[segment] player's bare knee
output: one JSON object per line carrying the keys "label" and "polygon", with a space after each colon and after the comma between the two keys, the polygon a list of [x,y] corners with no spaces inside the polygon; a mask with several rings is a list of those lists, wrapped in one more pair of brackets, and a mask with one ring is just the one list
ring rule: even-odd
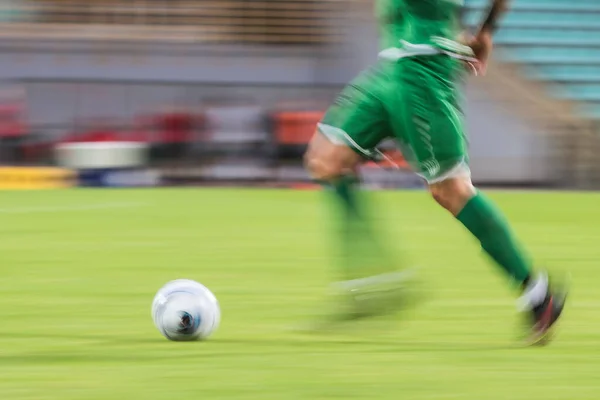
{"label": "player's bare knee", "polygon": [[330,141],[320,133],[316,133],[310,143],[304,157],[304,163],[305,167],[313,179],[317,180],[328,181],[335,179],[354,169],[360,160],[353,150],[346,146],[335,144]]}
{"label": "player's bare knee", "polygon": [[304,166],[314,180],[327,181],[333,179],[341,174],[341,167],[338,166],[334,158],[327,155],[327,151],[322,151],[326,149],[320,149],[313,147],[309,147],[304,157]]}
{"label": "player's bare knee", "polygon": [[476,194],[475,189],[469,178],[449,178],[449,179],[429,185],[429,190],[436,202],[449,211],[454,215],[457,215],[468,201]]}
{"label": "player's bare knee", "polygon": [[321,181],[329,181],[334,179],[342,175],[343,168],[331,160],[325,159],[321,157],[315,157],[311,158],[307,158],[305,161],[306,168],[310,174],[313,179]]}
{"label": "player's bare knee", "polygon": [[308,149],[304,154],[303,159],[303,163],[304,167],[307,171],[311,172],[314,167],[314,160],[315,158],[310,149]]}
{"label": "player's bare knee", "polygon": [[315,176],[321,174],[322,164],[320,155],[323,152],[319,150],[321,146],[319,144],[318,132],[316,132],[313,137],[309,143],[306,151],[303,158],[303,163],[305,168],[314,179],[319,179]]}

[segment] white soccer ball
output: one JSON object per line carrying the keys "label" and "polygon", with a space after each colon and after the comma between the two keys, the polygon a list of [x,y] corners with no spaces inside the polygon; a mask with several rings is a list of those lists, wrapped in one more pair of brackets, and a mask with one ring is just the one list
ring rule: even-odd
{"label": "white soccer ball", "polygon": [[178,279],[168,283],[159,290],[154,298],[152,306],[152,315],[154,323],[163,336],[172,341],[181,341],[202,340],[207,338],[218,328],[221,314],[219,304],[213,293],[205,286],[192,280],[184,279]]}

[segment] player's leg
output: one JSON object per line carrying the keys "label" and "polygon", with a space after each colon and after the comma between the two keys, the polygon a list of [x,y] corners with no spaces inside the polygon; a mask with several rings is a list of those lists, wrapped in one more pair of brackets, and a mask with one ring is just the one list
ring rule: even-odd
{"label": "player's leg", "polygon": [[533,272],[531,261],[512,232],[507,221],[497,207],[472,185],[468,163],[463,117],[456,94],[459,88],[454,86],[446,71],[459,67],[451,59],[440,57],[426,65],[408,62],[404,63],[404,72],[410,74],[418,85],[408,83],[404,89],[403,104],[406,117],[403,124],[404,132],[399,134],[409,145],[415,170],[426,180],[433,198],[467,228],[480,243],[482,248],[505,272],[511,279],[519,283],[523,293],[522,300],[533,316],[532,337],[537,339],[542,337],[559,316],[563,308],[564,296],[549,289],[547,274]]}
{"label": "player's leg", "polygon": [[390,130],[387,124],[387,115],[378,98],[378,92],[384,85],[385,74],[375,68],[362,74],[343,90],[318,127],[305,156],[305,164],[312,177],[324,185],[332,196],[341,252],[342,281],[337,284],[344,292],[355,294],[354,299],[361,294],[361,288],[372,288],[383,280],[388,282],[394,278],[395,265],[377,236],[368,205],[358,189],[358,180],[357,169],[361,162],[376,155],[375,146],[389,135]]}
{"label": "player's leg", "polygon": [[529,340],[536,342],[544,338],[549,329],[559,317],[564,306],[565,294],[560,290],[551,290],[546,272],[534,273],[531,261],[519,242],[511,230],[508,222],[500,210],[482,193],[474,187],[467,172],[457,169],[455,172],[438,178],[433,177],[429,182],[429,189],[436,202],[451,213],[480,243],[482,248],[504,271],[513,280],[519,284],[522,292],[520,304],[524,311],[529,311],[532,318],[531,330]]}
{"label": "player's leg", "polygon": [[342,279],[353,279],[360,274],[365,267],[360,265],[359,254],[354,254],[353,242],[362,234],[369,239],[370,234],[365,234],[367,227],[363,199],[358,192],[358,175],[355,173],[363,159],[353,149],[346,145],[329,138],[317,130],[312,139],[305,155],[305,166],[313,179],[324,186],[331,205],[331,213],[334,218],[334,225],[336,239],[339,243],[339,253],[337,254],[343,276]]}
{"label": "player's leg", "polygon": [[374,274],[388,272],[394,263],[378,236],[368,196],[359,189],[360,180],[357,172],[359,165],[365,160],[354,149],[344,144],[339,144],[335,139],[331,139],[320,131],[327,128],[321,123],[310,144],[305,157],[305,164],[313,179],[322,184],[325,188],[332,206],[331,214],[334,218],[336,232],[340,245],[342,280],[357,280]]}
{"label": "player's leg", "polygon": [[389,135],[390,130],[387,124],[387,116],[377,94],[385,84],[386,74],[377,65],[361,74],[342,90],[319,124],[305,156],[305,165],[311,176],[325,186],[333,201],[333,214],[336,218],[336,225],[342,245],[341,258],[343,279],[351,280],[371,274],[375,264],[385,262],[381,260],[369,260],[368,257],[383,257],[384,253],[375,235],[366,199],[358,190],[359,178],[357,172],[359,165],[366,159],[373,158],[377,153],[375,147]]}

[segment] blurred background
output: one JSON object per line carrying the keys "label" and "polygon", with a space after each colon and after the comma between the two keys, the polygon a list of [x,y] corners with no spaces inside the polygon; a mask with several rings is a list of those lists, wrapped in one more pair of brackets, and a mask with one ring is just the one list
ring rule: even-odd
{"label": "blurred background", "polygon": [[[55,169],[30,169],[35,166],[68,168],[70,183],[86,186],[133,186],[223,184],[301,186],[310,182],[301,165],[302,152],[324,110],[344,84],[376,58],[377,38],[371,3],[365,0],[217,0],[0,0],[0,164],[5,166],[0,174],[0,185],[7,187],[54,185],[63,175]],[[600,134],[600,2],[593,0],[513,0],[513,8],[497,35],[495,58],[486,77],[468,80],[466,100],[474,181],[482,185],[592,189],[600,186]],[[418,187],[422,184],[408,172],[393,172],[390,166],[365,165],[363,172],[368,186],[380,188]],[[487,6],[487,0],[467,0],[464,23],[473,30]],[[402,157],[389,146],[391,156],[402,166]]]}

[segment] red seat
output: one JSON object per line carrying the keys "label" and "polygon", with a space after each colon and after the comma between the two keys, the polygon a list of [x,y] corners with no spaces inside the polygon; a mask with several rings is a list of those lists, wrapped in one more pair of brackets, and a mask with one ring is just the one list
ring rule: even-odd
{"label": "red seat", "polygon": [[274,115],[275,125],[275,137],[278,144],[285,145],[303,145],[308,144],[314,133],[317,125],[321,120],[324,114],[322,111],[305,111],[301,112],[281,112]]}

